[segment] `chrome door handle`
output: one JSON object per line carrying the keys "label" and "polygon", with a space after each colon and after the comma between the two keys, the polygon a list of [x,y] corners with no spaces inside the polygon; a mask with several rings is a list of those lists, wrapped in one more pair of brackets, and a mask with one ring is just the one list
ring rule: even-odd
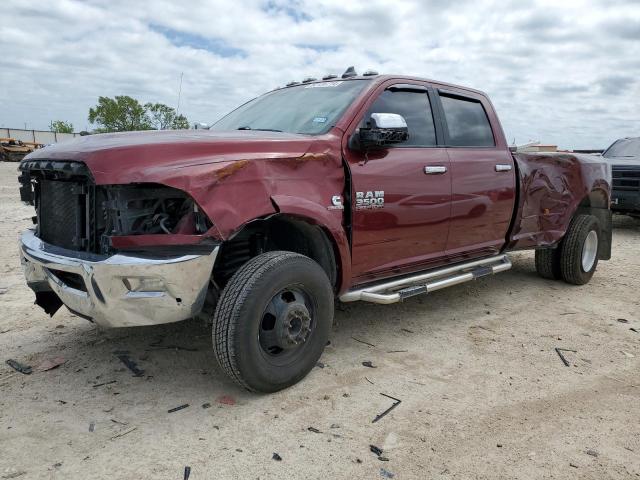
{"label": "chrome door handle", "polygon": [[495,167],[495,171],[498,172],[505,172],[510,171],[512,170],[512,166],[508,164],[496,164]]}
{"label": "chrome door handle", "polygon": [[447,172],[447,167],[445,166],[425,166],[424,169],[424,173],[429,175],[438,174],[443,174]]}

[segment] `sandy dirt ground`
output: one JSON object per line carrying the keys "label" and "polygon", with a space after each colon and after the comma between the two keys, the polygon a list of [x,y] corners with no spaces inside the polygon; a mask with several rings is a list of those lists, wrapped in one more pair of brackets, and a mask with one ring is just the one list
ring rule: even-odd
{"label": "sandy dirt ground", "polygon": [[[16,246],[17,233],[29,225],[32,211],[18,201],[15,163],[0,166],[0,478],[39,479],[183,479],[186,466],[190,467],[190,480],[231,478],[258,479],[341,478],[451,479],[502,478],[606,479],[640,478],[640,222],[624,217],[615,218],[613,260],[601,263],[591,283],[581,288],[537,278],[531,252],[515,253],[512,271],[388,307],[363,304],[339,305],[329,344],[318,367],[297,386],[273,395],[256,395],[240,390],[218,373],[210,346],[210,331],[197,321],[147,328],[102,330],[62,309],[51,319],[33,304],[33,295],[24,284]],[[127,350],[145,374],[135,378],[113,353]],[[10,357],[35,368],[31,375],[19,374],[4,363]],[[37,371],[39,364],[60,356],[67,362],[54,370]],[[379,422],[371,421],[394,402],[380,393],[399,398],[402,402]],[[577,351],[565,353],[571,366],[565,367],[553,348],[558,347]],[[383,449],[382,459],[370,452],[370,444]],[[167,411],[184,403],[190,406],[172,413]],[[362,366],[368,359],[376,368]]]}

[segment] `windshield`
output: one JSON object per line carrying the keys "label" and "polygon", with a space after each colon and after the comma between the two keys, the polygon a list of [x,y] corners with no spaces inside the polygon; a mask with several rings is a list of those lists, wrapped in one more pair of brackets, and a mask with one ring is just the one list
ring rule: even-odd
{"label": "windshield", "polygon": [[326,133],[337,121],[345,110],[368,83],[368,80],[348,80],[303,84],[298,86],[280,89],[261,96],[241,106],[224,117],[212,126],[211,130],[223,131],[238,130],[263,130],[316,135]]}
{"label": "windshield", "polygon": [[622,139],[615,142],[603,153],[603,157],[640,157],[640,138],[635,138],[633,139]]}

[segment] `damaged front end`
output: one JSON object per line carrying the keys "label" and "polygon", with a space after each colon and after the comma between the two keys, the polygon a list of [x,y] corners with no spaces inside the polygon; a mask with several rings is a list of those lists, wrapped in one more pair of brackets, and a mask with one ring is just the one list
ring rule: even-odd
{"label": "damaged front end", "polygon": [[33,218],[35,228],[24,233],[21,239],[22,260],[28,284],[36,294],[36,303],[52,316],[63,303],[74,313],[106,326],[129,326],[172,322],[196,316],[202,309],[219,244],[204,234],[214,227],[191,197],[178,189],[156,184],[110,185],[97,185],[82,162],[25,161],[20,165],[21,199],[35,207],[36,214]]}

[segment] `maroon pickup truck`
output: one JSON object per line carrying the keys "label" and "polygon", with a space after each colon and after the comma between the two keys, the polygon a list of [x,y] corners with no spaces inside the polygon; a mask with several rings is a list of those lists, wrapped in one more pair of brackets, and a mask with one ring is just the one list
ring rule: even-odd
{"label": "maroon pickup truck", "polygon": [[334,299],[387,304],[510,269],[509,250],[535,249],[536,268],[543,277],[580,285],[589,281],[599,260],[611,258],[610,167],[597,157],[562,154],[512,154],[490,100],[480,91],[419,78],[347,71],[344,75],[294,82],[242,105],[207,130],[122,133],[88,136],[40,149],[27,156],[20,165],[21,199],[35,206],[34,227],[21,235],[20,249],[27,282],[36,294],[36,303],[52,316],[63,303],[71,312],[107,327],[142,326],[202,317],[213,325],[213,350],[222,369],[240,385],[253,391],[272,392],[296,383],[313,368],[326,345],[334,313]]}

